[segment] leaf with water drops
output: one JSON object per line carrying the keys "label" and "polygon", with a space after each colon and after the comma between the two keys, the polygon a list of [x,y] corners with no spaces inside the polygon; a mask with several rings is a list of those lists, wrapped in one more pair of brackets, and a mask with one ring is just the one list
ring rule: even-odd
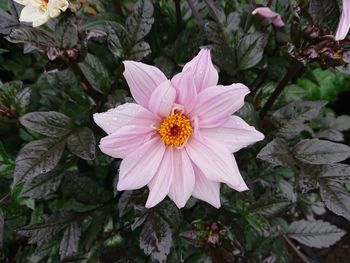
{"label": "leaf with water drops", "polygon": [[170,249],[172,245],[172,232],[168,224],[159,216],[155,214],[152,214],[147,217],[146,223],[144,225],[140,235],[140,248],[143,249],[146,255],[151,255],[153,259],[159,262],[166,262],[167,257],[170,252]]}
{"label": "leaf with water drops", "polygon": [[346,232],[343,230],[327,222],[321,220],[309,221],[303,220],[299,220],[301,221],[296,221],[292,223],[289,227],[288,232],[288,236],[294,239],[303,244],[311,247],[320,248],[328,247],[336,243],[340,238],[344,236]]}
{"label": "leaf with water drops", "polygon": [[313,164],[331,164],[342,161],[350,157],[350,147],[344,144],[330,142],[330,141],[315,139],[307,139],[301,141],[295,146],[294,150],[294,154],[296,158],[306,163]]}
{"label": "leaf with water drops", "polygon": [[41,174],[32,179],[27,181],[25,183],[21,192],[21,196],[26,197],[30,197],[36,199],[45,198],[49,196],[49,194],[50,194],[56,191],[60,185],[61,182],[65,172],[61,172],[56,170],[50,172]]}
{"label": "leaf with water drops", "polygon": [[257,156],[258,158],[277,166],[287,166],[293,163],[293,158],[289,151],[287,142],[283,139],[280,138],[276,138],[265,146],[259,153]]}
{"label": "leaf with water drops", "polygon": [[63,260],[66,258],[73,256],[78,250],[79,242],[81,234],[81,230],[77,223],[71,223],[66,229],[64,232],[63,237],[60,244],[60,249],[59,251],[61,260]]}
{"label": "leaf with water drops", "polygon": [[52,137],[62,137],[66,135],[71,132],[71,131],[74,126],[73,122],[70,118],[63,114],[58,112],[50,111],[45,112],[33,112],[26,114],[19,119],[22,125],[31,130],[44,135]]}
{"label": "leaf with water drops", "polygon": [[95,157],[95,152],[96,144],[95,137],[93,133],[89,128],[85,127],[78,129],[71,134],[68,138],[67,145],[70,151],[81,158],[87,160],[93,160]]}
{"label": "leaf with water drops", "polygon": [[49,172],[55,168],[61,158],[63,151],[65,147],[66,140],[41,139],[39,140],[33,141],[27,144],[22,148],[17,156],[16,161],[16,167],[14,173],[14,184],[18,183],[18,182],[30,180],[43,173]]}

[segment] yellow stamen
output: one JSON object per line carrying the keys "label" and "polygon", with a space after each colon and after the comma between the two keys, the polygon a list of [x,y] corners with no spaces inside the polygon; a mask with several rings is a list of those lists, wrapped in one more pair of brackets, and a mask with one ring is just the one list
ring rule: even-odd
{"label": "yellow stamen", "polygon": [[193,130],[190,119],[182,113],[174,113],[164,119],[160,126],[158,130],[157,130],[161,138],[167,146],[172,146],[179,147],[183,145],[187,141]]}
{"label": "yellow stamen", "polygon": [[40,6],[43,10],[47,10],[49,0],[41,0],[41,2]]}

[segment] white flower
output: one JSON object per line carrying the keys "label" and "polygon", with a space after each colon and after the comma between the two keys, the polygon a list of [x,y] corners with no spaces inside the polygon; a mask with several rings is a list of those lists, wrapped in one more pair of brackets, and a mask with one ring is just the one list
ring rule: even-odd
{"label": "white flower", "polygon": [[46,23],[49,19],[54,18],[60,15],[61,11],[64,12],[68,7],[70,3],[66,0],[13,0],[20,4],[26,6],[22,10],[19,20],[23,22],[32,22],[33,27],[36,27]]}

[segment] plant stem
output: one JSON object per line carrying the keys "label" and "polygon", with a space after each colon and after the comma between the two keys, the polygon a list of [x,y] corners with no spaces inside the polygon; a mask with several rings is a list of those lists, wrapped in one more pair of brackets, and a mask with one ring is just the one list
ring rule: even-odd
{"label": "plant stem", "polygon": [[271,7],[273,0],[269,0],[266,6],[269,7]]}
{"label": "plant stem", "polygon": [[193,0],[187,0],[187,2],[198,25],[200,26],[201,30],[205,31],[204,30],[204,22],[202,18],[200,16],[193,2],[191,1]]}
{"label": "plant stem", "polygon": [[115,9],[117,15],[121,15],[122,13],[121,5],[120,0],[113,0],[114,9]]}
{"label": "plant stem", "polygon": [[282,234],[283,239],[286,241],[286,242],[292,249],[301,260],[306,263],[310,263],[310,262],[299,250],[288,237],[284,234]]}
{"label": "plant stem", "polygon": [[276,88],[268,100],[265,104],[260,113],[261,120],[262,119],[263,119],[271,108],[286,86],[295,76],[303,66],[298,62],[294,62],[289,68],[286,74],[283,78],[278,84]]}
{"label": "plant stem", "polygon": [[182,16],[181,11],[180,0],[174,0],[176,12],[176,20],[177,28],[177,32],[180,33],[182,28]]}
{"label": "plant stem", "polygon": [[10,197],[10,193],[8,193],[2,197],[0,201],[0,203],[1,203],[5,201]]}

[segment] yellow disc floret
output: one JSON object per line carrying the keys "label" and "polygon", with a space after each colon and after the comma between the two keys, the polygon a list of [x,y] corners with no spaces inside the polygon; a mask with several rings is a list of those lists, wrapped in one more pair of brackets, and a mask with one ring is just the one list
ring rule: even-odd
{"label": "yellow disc floret", "polygon": [[49,0],[41,0],[40,5],[41,9],[45,11],[47,10],[48,6],[48,4]]}
{"label": "yellow disc floret", "polygon": [[173,114],[165,118],[159,127],[158,132],[161,138],[167,146],[172,146],[179,147],[183,145],[187,141],[193,130],[192,125],[191,127],[191,122],[187,116],[182,113],[173,113]]}

